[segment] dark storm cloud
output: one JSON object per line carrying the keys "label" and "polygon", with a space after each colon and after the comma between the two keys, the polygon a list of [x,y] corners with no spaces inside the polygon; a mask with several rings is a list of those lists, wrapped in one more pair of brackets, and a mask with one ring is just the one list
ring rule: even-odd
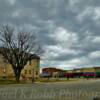
{"label": "dark storm cloud", "polygon": [[46,49],[44,56],[42,57],[42,61],[41,65],[44,66],[55,66],[57,65],[60,69],[61,67],[67,69],[67,67],[68,66],[72,67],[76,66],[82,66],[99,65],[100,47],[99,49],[100,39],[100,12],[99,14],[100,8],[100,0],[1,0],[0,3],[0,24],[12,24],[12,25],[17,27],[17,29],[22,29],[36,34],[40,41],[40,43],[45,51]]}

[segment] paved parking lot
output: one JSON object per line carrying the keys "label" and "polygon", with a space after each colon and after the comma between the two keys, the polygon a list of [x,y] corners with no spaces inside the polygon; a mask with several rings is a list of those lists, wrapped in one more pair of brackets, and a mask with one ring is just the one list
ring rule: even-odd
{"label": "paved parking lot", "polygon": [[64,83],[42,83],[26,84],[21,84],[5,85],[0,85],[0,100],[93,100],[94,97],[100,97],[100,80],[96,80],[90,81],[85,80],[77,83],[76,82],[74,83],[69,83],[71,82],[67,83],[63,82]]}

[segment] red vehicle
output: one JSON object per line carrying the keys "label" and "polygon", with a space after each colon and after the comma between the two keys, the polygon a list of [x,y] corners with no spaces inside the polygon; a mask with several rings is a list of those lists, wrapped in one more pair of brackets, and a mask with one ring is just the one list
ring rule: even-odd
{"label": "red vehicle", "polygon": [[66,73],[65,72],[64,77],[69,78],[73,78],[74,76],[74,74],[72,73]]}
{"label": "red vehicle", "polygon": [[88,73],[83,73],[83,75],[82,76],[86,78],[91,78],[96,77],[96,73],[86,72]]}

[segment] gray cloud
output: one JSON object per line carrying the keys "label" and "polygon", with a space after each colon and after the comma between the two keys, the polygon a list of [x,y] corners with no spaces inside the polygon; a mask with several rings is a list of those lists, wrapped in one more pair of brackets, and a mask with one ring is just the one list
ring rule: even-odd
{"label": "gray cloud", "polygon": [[100,40],[100,27],[99,29],[100,23],[100,1],[98,0],[25,0],[1,0],[0,3],[0,24],[10,24],[18,28],[16,29],[20,29],[31,32],[37,35],[41,44],[41,46],[45,49],[45,53],[43,57],[41,59],[41,65],[42,67],[49,66],[55,66],[61,68],[67,69],[68,68],[79,67],[100,65],[99,61],[100,55],[100,46],[99,48]]}

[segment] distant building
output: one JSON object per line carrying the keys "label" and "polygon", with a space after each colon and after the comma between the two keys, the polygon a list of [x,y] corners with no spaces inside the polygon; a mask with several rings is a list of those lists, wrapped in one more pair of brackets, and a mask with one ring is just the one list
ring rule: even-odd
{"label": "distant building", "polygon": [[82,77],[91,78],[99,77],[100,79],[100,67],[93,67],[89,68],[91,67],[83,68],[76,68],[72,70],[64,70],[51,67],[47,68],[43,68],[42,71],[43,75],[51,76],[52,77],[56,76],[60,77],[73,78],[78,78]]}
{"label": "distant building", "polygon": [[96,72],[96,77],[100,77],[100,67],[94,67]]}
{"label": "distant building", "polygon": [[43,74],[46,73],[50,75],[51,76],[57,76],[61,75],[62,72],[64,72],[64,70],[55,68],[50,67],[48,68],[43,68],[42,71]]}
{"label": "distant building", "polygon": [[94,68],[96,72],[100,72],[100,67],[94,67]]}
{"label": "distant building", "polygon": [[96,72],[94,67],[90,68],[83,68],[79,69],[82,71],[80,72],[86,72],[84,73],[88,72],[95,73]]}

